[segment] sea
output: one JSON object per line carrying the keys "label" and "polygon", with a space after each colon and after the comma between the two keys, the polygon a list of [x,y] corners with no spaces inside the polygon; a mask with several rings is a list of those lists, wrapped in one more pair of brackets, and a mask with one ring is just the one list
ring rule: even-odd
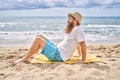
{"label": "sea", "polygon": [[[0,19],[0,46],[30,46],[33,42],[37,35],[41,35],[39,34],[45,35],[45,36],[56,44],[57,44],[64,39],[64,29],[66,26],[67,21],[67,17],[50,17],[52,16],[47,17],[33,16],[34,17],[28,16],[17,16],[13,17],[5,16],[1,16]],[[81,27],[83,31],[85,36],[86,44],[120,44],[120,17],[83,17],[81,25]]]}

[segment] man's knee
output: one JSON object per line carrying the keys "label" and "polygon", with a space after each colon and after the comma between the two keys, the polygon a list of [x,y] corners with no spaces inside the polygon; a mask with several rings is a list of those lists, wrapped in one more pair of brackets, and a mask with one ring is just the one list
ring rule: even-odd
{"label": "man's knee", "polygon": [[38,38],[42,37],[42,35],[37,35]]}
{"label": "man's knee", "polygon": [[36,39],[40,41],[45,41],[45,40],[44,36],[40,35],[37,35]]}
{"label": "man's knee", "polygon": [[37,35],[37,38],[46,38],[42,35]]}
{"label": "man's knee", "polygon": [[45,44],[46,43],[46,39],[41,35],[37,35],[37,39],[36,37],[37,41],[39,41],[39,42],[42,48]]}

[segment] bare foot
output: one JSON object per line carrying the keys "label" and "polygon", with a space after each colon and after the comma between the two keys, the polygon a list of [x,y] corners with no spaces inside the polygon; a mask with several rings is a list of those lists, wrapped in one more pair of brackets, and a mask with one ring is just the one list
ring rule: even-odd
{"label": "bare foot", "polygon": [[85,61],[79,60],[75,63],[79,64],[83,63],[81,64],[86,64],[88,62]]}
{"label": "bare foot", "polygon": [[16,65],[15,60],[10,60],[8,63],[8,65],[13,67],[14,66]]}
{"label": "bare foot", "polygon": [[22,59],[14,60],[9,61],[9,65],[11,66],[15,66],[17,64],[21,62],[28,62],[28,60],[24,60],[22,57]]}
{"label": "bare foot", "polygon": [[13,62],[16,64],[22,62],[28,62],[28,60],[26,60],[22,58],[23,59],[19,59]]}

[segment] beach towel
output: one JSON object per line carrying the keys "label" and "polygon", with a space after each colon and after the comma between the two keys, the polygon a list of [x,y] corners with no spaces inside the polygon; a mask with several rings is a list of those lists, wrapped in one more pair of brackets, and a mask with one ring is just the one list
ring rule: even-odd
{"label": "beach towel", "polygon": [[[31,60],[31,63],[60,63],[73,64],[77,62],[79,59],[80,61],[82,57],[77,56],[73,55],[70,59],[64,62],[52,62],[45,56],[41,54],[37,55]],[[96,62],[101,62],[103,61],[99,58],[98,58],[93,54],[87,54],[86,60],[85,63]]]}

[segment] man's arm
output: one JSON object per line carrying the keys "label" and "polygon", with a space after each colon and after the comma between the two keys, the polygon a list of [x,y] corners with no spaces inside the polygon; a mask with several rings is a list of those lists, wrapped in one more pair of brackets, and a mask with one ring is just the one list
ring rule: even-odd
{"label": "man's arm", "polygon": [[81,56],[81,48],[79,44],[78,43],[77,52],[78,50],[78,55]]}
{"label": "man's arm", "polygon": [[82,57],[82,61],[85,61],[86,59],[86,45],[85,41],[81,41],[83,42],[79,42],[79,44],[81,47]]}

